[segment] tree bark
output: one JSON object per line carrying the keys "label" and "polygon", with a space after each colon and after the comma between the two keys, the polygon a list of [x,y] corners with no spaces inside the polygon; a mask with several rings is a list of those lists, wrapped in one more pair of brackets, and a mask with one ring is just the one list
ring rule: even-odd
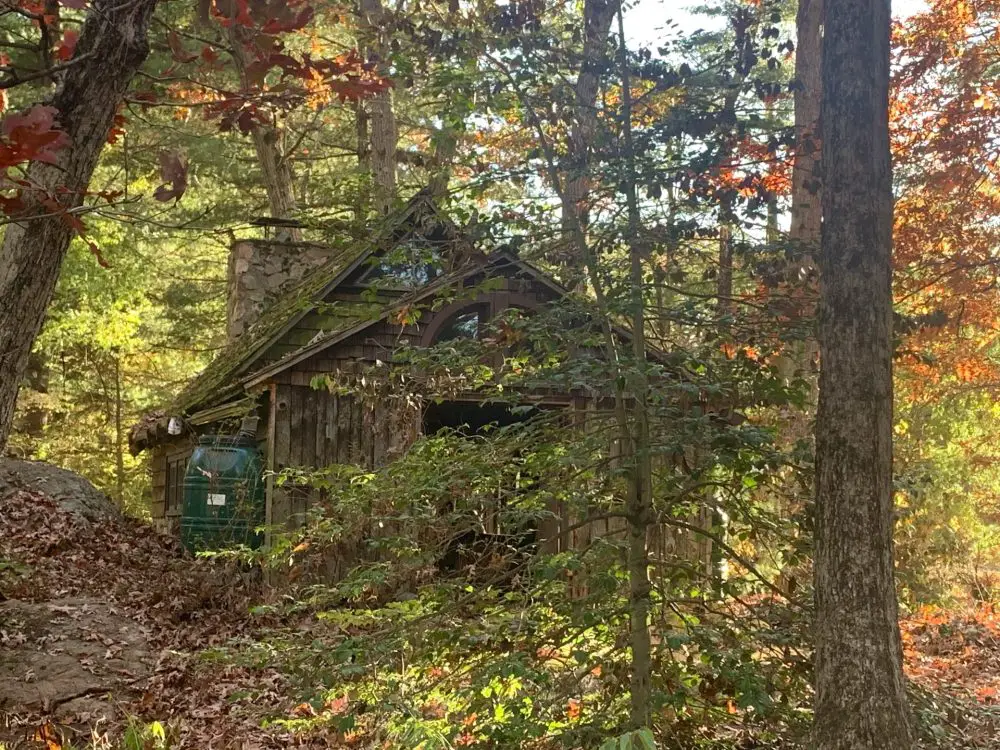
{"label": "tree bark", "polygon": [[[63,84],[52,100],[60,124],[70,137],[70,144],[58,154],[57,164],[33,163],[29,169],[29,180],[56,198],[67,211],[81,205],[116,113],[134,75],[148,54],[147,32],[157,0],[94,0],[88,13],[74,54],[90,58],[65,70]],[[26,216],[33,216],[8,225],[0,249],[0,452],[6,444],[12,423],[17,392],[25,372],[32,345],[41,328],[73,231],[65,216],[55,215],[41,204],[37,190],[26,191]]]}
{"label": "tree bark", "polygon": [[[291,219],[297,207],[294,191],[294,174],[287,154],[283,153],[281,132],[274,122],[269,125],[254,124],[251,129],[251,135],[263,177],[272,218]],[[255,43],[256,31],[233,23],[228,29],[233,58],[245,95],[254,89],[247,73],[250,62],[250,51]],[[290,232],[292,239],[301,239],[301,232],[293,228]]]}
{"label": "tree bark", "polygon": [[[588,199],[591,188],[590,152],[593,148],[598,128],[596,104],[603,64],[606,58],[609,33],[616,13],[620,5],[620,0],[584,0],[584,38],[580,70],[574,87],[575,111],[569,134],[567,164],[562,197],[563,226],[564,234],[569,237],[577,223],[586,231],[589,219]],[[570,262],[583,262],[578,258],[570,258]]]}
{"label": "tree bark", "polygon": [[792,177],[792,202],[789,238],[802,255],[799,265],[807,270],[812,267],[814,256],[819,247],[822,210],[818,168],[820,163],[821,145],[819,126],[822,86],[821,68],[822,44],[823,0],[799,0],[796,22],[796,44],[795,75],[798,86],[794,99],[794,110],[796,145]]}
{"label": "tree bark", "polygon": [[[821,59],[822,51],[823,0],[800,0],[796,20],[796,65],[795,120],[796,144],[792,175],[792,194],[791,221],[788,237],[791,257],[785,272],[790,295],[796,302],[796,312],[802,321],[814,320],[813,294],[815,279],[816,255],[819,249],[822,218],[821,159],[821,132],[820,113],[822,93]],[[814,408],[817,397],[813,363],[817,348],[813,332],[809,331],[802,340],[790,343],[787,353],[777,360],[778,369],[786,380],[804,376],[810,384],[809,405]],[[790,425],[789,436],[792,442],[800,437],[809,414],[803,414],[798,424]]]}
{"label": "tree bark", "polygon": [[[397,194],[397,157],[398,131],[393,104],[392,87],[376,93],[367,103],[369,116],[371,145],[369,159],[373,184],[374,202],[376,210],[383,215],[391,210]],[[368,56],[376,62],[380,76],[388,76],[389,34],[386,12],[380,0],[360,0],[359,11],[363,37],[366,41]]]}
{"label": "tree bark", "polygon": [[891,255],[893,207],[888,122],[890,8],[888,0],[827,0],[823,61],[823,218],[820,263],[819,338],[822,364],[816,434],[817,445],[815,590],[816,594],[816,684],[814,746],[818,750],[904,750],[913,746],[904,683],[893,560],[892,442]]}

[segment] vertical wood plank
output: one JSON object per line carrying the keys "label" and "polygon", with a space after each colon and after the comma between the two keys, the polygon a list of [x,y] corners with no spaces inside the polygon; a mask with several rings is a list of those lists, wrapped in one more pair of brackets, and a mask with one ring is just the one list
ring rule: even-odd
{"label": "vertical wood plank", "polygon": [[374,427],[373,465],[375,469],[383,467],[386,463],[386,457],[388,449],[389,421],[390,413],[385,403],[381,402],[376,405],[373,416]]}
{"label": "vertical wood plank", "polygon": [[318,393],[309,386],[304,386],[300,388],[302,399],[302,425],[300,437],[301,453],[300,459],[302,467],[315,468],[317,463],[315,453],[317,421],[317,399]]}
{"label": "vertical wood plank", "polygon": [[351,403],[352,399],[350,395],[340,394],[338,398],[337,448],[338,463],[343,464],[350,464],[351,421]]}
{"label": "vertical wood plank", "polygon": [[339,419],[337,397],[335,393],[329,393],[326,404],[326,462],[329,464],[335,464],[340,460],[337,456],[337,425]]}
{"label": "vertical wood plank", "polygon": [[348,441],[348,463],[357,466],[361,464],[360,433],[362,426],[359,398],[355,395],[351,395],[349,404],[350,420],[350,431]]}
{"label": "vertical wood plank", "polygon": [[[274,465],[276,471],[280,471],[291,466],[290,448],[291,442],[291,387],[287,385],[277,385],[276,390]],[[273,520],[276,525],[287,524],[291,512],[288,484],[279,487],[275,487],[272,512]]]}
{"label": "vertical wood plank", "polygon": [[360,451],[359,460],[359,465],[370,470],[374,465],[374,445],[373,434],[374,430],[373,415],[373,411],[370,404],[361,399],[358,399],[358,405],[360,412],[361,427],[359,437],[359,447]]}
{"label": "vertical wood plank", "polygon": [[271,528],[274,522],[275,463],[277,411],[277,387],[276,383],[270,383],[268,392],[269,396],[266,453],[265,516],[265,547],[270,549],[272,541],[272,533]]}
{"label": "vertical wood plank", "polygon": [[298,386],[291,386],[289,390],[290,394],[289,401],[290,427],[289,464],[294,467],[302,467],[302,451],[303,441],[302,437],[303,421],[303,395],[302,388]]}
{"label": "vertical wood plank", "polygon": [[321,468],[325,467],[327,463],[325,458],[326,438],[327,398],[328,394],[325,388],[320,390],[313,390],[316,412],[314,454],[314,463],[317,468]]}

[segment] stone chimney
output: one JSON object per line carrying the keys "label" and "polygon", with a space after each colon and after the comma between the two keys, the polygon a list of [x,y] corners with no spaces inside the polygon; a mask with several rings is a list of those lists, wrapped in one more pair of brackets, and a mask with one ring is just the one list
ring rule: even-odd
{"label": "stone chimney", "polygon": [[231,246],[228,267],[227,302],[227,335],[229,341],[235,340],[247,330],[273,302],[303,279],[309,273],[331,258],[332,248],[309,243],[268,240],[241,240]]}

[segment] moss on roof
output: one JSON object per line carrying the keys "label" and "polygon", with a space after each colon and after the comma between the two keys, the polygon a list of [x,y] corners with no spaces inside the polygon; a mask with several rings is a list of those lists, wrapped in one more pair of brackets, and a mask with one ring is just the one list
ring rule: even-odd
{"label": "moss on roof", "polygon": [[199,376],[190,382],[173,402],[171,413],[189,414],[200,407],[212,405],[242,391],[238,377],[250,367],[301,313],[307,313],[320,299],[315,299],[350,266],[370,249],[353,246],[345,249],[335,255],[264,311],[258,320],[244,333],[225,347]]}
{"label": "moss on roof", "polygon": [[[223,349],[201,374],[194,378],[176,398],[169,409],[170,414],[187,414],[220,403],[243,392],[241,378],[291,326],[322,302],[334,286],[343,280],[346,273],[374,252],[400,240],[419,228],[422,219],[431,217],[438,222],[444,221],[425,191],[421,191],[402,208],[383,222],[380,228],[367,239],[349,245],[335,254],[272,304],[249,329]],[[328,306],[330,312],[339,319],[325,335],[335,334],[337,330],[346,330],[365,319],[353,304],[345,304],[338,311],[337,306]],[[365,306],[365,315],[371,316],[371,304]]]}

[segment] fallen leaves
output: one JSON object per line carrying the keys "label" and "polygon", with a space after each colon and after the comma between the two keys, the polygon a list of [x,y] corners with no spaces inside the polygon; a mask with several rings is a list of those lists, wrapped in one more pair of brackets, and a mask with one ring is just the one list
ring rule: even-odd
{"label": "fallen leaves", "polygon": [[[0,574],[0,589],[7,598],[35,602],[82,597],[104,600],[121,616],[134,622],[146,633],[152,657],[141,671],[129,662],[116,633],[90,626],[86,612],[66,611],[65,616],[78,620],[82,640],[89,639],[135,689],[133,695],[116,695],[122,713],[145,721],[164,720],[177,728],[181,741],[179,747],[256,748],[309,747],[279,727],[264,731],[260,725],[269,717],[287,714],[291,690],[285,678],[267,667],[251,668],[207,661],[203,655],[207,649],[224,647],[234,639],[253,637],[274,622],[250,615],[250,604],[260,600],[261,589],[253,573],[228,562],[186,558],[176,541],[154,532],[147,524],[119,515],[109,503],[107,517],[95,522],[68,511],[51,498],[27,489],[0,496],[0,560],[17,562],[18,575]],[[12,644],[26,637],[16,623],[8,622],[0,636]],[[24,715],[17,718],[17,726],[40,726],[47,716]],[[101,725],[100,732],[122,733],[126,726]],[[153,675],[140,681],[128,676],[131,672]],[[52,613],[63,617],[57,604]]]}
{"label": "fallen leaves", "polygon": [[995,703],[1000,690],[1000,619],[992,605],[982,604],[952,612],[936,607],[923,607],[910,617],[901,622],[905,668],[908,678],[932,690],[975,697],[980,703]]}

